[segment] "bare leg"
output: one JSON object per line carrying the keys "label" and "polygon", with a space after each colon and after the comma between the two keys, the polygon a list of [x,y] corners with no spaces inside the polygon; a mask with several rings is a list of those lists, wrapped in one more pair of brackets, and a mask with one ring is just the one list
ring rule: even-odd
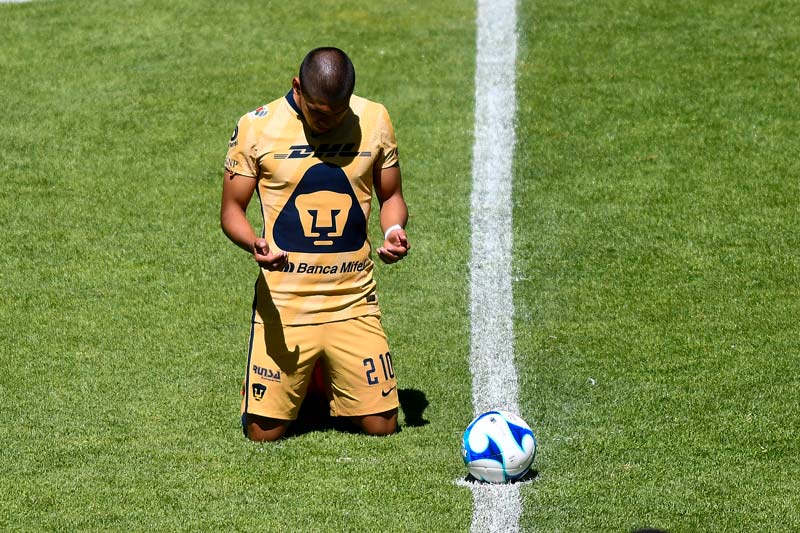
{"label": "bare leg", "polygon": [[250,440],[258,442],[275,441],[284,436],[291,422],[292,421],[268,418],[250,414],[246,414],[246,425],[247,435]]}
{"label": "bare leg", "polygon": [[368,415],[349,417],[365,433],[369,435],[382,436],[393,434],[397,428],[397,419],[398,411],[396,408],[382,413]]}

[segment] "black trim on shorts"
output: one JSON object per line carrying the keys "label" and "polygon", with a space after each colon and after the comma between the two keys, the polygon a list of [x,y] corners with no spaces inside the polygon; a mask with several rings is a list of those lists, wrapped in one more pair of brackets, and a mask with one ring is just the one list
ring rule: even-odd
{"label": "black trim on shorts", "polygon": [[245,372],[244,403],[244,409],[241,418],[243,432],[245,437],[247,437],[246,416],[248,411],[250,387],[249,376],[254,338],[257,290],[258,278],[254,287],[254,292],[252,308],[250,335],[248,346],[247,362]]}

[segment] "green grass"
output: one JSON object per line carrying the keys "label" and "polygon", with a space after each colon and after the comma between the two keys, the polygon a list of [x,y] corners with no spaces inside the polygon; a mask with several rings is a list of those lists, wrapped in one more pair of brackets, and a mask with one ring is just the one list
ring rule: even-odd
{"label": "green grass", "polygon": [[525,526],[545,531],[621,531],[649,524],[677,531],[790,531],[800,529],[800,505],[794,473],[800,465],[797,367],[800,302],[798,287],[798,170],[792,128],[798,117],[796,68],[797,6],[791,3],[607,2],[600,4],[543,1],[522,6],[524,34],[519,62],[520,127],[515,190],[515,251],[518,359],[524,386],[522,404],[540,430],[540,481],[525,490]]}
{"label": "green grass", "polygon": [[[452,482],[465,474],[458,452],[460,433],[472,415],[468,362],[467,276],[475,7],[469,2],[360,4],[239,2],[234,7],[182,0],[171,2],[43,2],[0,6],[0,147],[0,505],[0,530],[383,530],[466,531],[471,519],[471,493]],[[792,2],[580,2],[543,0],[519,5],[518,134],[514,195],[516,353],[521,385],[521,412],[538,434],[537,480],[523,486],[523,529],[539,531],[626,531],[646,524],[681,531],[791,531],[800,529],[797,365],[800,309],[796,148],[798,7]],[[238,418],[254,270],[251,260],[223,237],[217,223],[222,164],[230,131],[240,115],[284,93],[306,50],[330,43],[346,49],[357,65],[357,93],[387,104],[399,136],[413,248],[409,259],[377,273],[386,330],[406,403],[401,433],[385,440],[332,431],[311,432],[266,446],[244,440]]]}
{"label": "green grass", "polygon": [[[264,530],[464,529],[470,523],[470,494],[452,483],[464,471],[458,460],[458,435],[471,414],[467,357],[464,233],[450,233],[452,227],[468,228],[469,160],[459,156],[471,147],[472,8],[453,4],[448,22],[416,20],[424,7],[407,2],[351,10],[334,3],[218,6],[215,2],[45,2],[2,7],[0,62],[4,79],[0,92],[3,103],[0,217],[4,235],[0,248],[2,367],[0,371],[0,529],[187,530]],[[255,445],[243,439],[238,416],[255,267],[218,229],[218,206],[226,142],[239,115],[285,93],[307,49],[329,43],[348,50],[358,69],[357,93],[384,102],[392,113],[402,149],[415,252],[405,263],[378,272],[384,318],[403,392],[420,404],[401,417],[405,430],[390,439],[367,438],[333,431],[308,433],[275,445]],[[450,197],[458,199],[444,214],[436,206]],[[427,120],[434,108],[441,122]]]}

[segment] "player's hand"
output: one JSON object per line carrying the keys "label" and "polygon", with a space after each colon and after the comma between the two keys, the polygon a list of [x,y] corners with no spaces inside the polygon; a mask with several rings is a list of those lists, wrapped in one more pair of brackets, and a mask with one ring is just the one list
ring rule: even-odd
{"label": "player's hand", "polygon": [[276,253],[271,252],[266,239],[258,238],[253,242],[253,254],[254,258],[262,268],[271,271],[275,271],[282,270],[288,263],[288,253],[284,251],[280,251]]}
{"label": "player's hand", "polygon": [[411,246],[408,240],[405,230],[400,229],[391,232],[388,237],[384,242],[383,246],[377,249],[378,255],[383,262],[389,264],[395,263],[406,256]]}

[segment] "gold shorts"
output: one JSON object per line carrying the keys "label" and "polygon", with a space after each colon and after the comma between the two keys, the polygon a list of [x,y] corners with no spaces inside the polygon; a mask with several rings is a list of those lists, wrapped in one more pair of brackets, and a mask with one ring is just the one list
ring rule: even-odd
{"label": "gold shorts", "polygon": [[377,316],[364,316],[345,320],[320,324],[293,326],[253,323],[243,395],[242,412],[282,420],[295,420],[310,383],[315,363],[320,360],[331,416],[358,416],[386,412],[399,406],[396,378],[385,333]]}

